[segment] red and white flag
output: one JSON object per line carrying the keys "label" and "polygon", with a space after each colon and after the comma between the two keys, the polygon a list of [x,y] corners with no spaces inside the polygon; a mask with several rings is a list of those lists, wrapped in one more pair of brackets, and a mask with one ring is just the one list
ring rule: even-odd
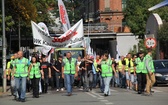
{"label": "red and white flag", "polygon": [[71,28],[68,16],[65,6],[62,0],[58,0],[58,5],[59,9],[60,19],[62,23],[63,27],[63,31],[65,32],[69,30]]}
{"label": "red and white flag", "polygon": [[32,27],[33,37],[33,41],[35,45],[38,45],[43,46],[49,48],[56,48],[69,47],[69,46],[73,47],[82,46],[83,40],[84,40],[83,25],[83,21],[82,19],[79,21],[67,31],[64,34],[59,37],[52,37],[47,35],[49,34],[38,25],[35,22],[31,21]]}

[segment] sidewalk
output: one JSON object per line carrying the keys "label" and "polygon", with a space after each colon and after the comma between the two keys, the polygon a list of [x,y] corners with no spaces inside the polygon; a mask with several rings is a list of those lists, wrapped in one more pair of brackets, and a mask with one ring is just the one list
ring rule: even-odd
{"label": "sidewalk", "polygon": [[9,96],[11,94],[10,91],[8,91],[4,93],[2,87],[0,87],[0,99],[2,97]]}

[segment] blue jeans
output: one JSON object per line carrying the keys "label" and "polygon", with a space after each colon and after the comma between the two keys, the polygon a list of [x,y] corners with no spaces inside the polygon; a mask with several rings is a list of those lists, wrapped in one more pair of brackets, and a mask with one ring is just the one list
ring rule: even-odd
{"label": "blue jeans", "polygon": [[16,79],[11,79],[11,91],[12,95],[16,96],[17,95],[16,91],[15,80]]}
{"label": "blue jeans", "polygon": [[27,77],[15,77],[15,82],[16,88],[17,98],[25,99],[26,91],[26,83]]}
{"label": "blue jeans", "polygon": [[97,84],[97,73],[95,74],[93,74],[93,88],[95,88]]}
{"label": "blue jeans", "polygon": [[104,82],[100,72],[97,72],[97,84],[99,81],[99,85],[101,92],[104,92]]}
{"label": "blue jeans", "polygon": [[86,89],[87,87],[87,77],[88,79],[87,75],[87,71],[84,71],[81,75],[82,80],[83,84],[83,89]]}
{"label": "blue jeans", "polygon": [[65,74],[66,85],[67,89],[67,93],[72,93],[72,89],[74,81],[74,74]]}
{"label": "blue jeans", "polygon": [[93,72],[92,71],[88,71],[87,78],[86,77],[87,81],[87,89],[91,89],[92,91],[93,83]]}
{"label": "blue jeans", "polygon": [[119,73],[120,72],[116,72],[117,77],[113,77],[115,78],[115,83],[119,86],[120,86]]}
{"label": "blue jeans", "polygon": [[110,89],[110,82],[112,78],[113,77],[103,77],[104,82],[105,86],[104,90],[104,94],[106,94],[110,95],[111,94]]}

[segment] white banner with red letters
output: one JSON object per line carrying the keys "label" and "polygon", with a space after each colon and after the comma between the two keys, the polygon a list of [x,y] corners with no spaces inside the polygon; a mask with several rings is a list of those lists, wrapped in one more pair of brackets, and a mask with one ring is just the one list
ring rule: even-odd
{"label": "white banner with red letters", "polygon": [[83,27],[83,21],[81,18],[81,20],[77,22],[74,26],[69,29],[69,30],[59,37],[52,37],[47,35],[49,34],[45,31],[39,26],[34,22],[32,20],[31,22],[33,34],[33,41],[35,45],[38,45],[46,47],[48,46],[49,47],[59,48],[66,47],[72,46],[70,47],[77,46],[82,46],[84,38]]}
{"label": "white banner with red letters", "polygon": [[70,29],[71,25],[70,27],[70,24],[67,12],[64,4],[62,0],[58,0],[58,4],[60,17],[61,22],[63,26],[63,31],[66,32]]}

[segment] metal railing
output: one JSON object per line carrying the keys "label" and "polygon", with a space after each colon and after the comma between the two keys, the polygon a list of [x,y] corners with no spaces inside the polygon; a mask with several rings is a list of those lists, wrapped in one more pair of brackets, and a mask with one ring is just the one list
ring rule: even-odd
{"label": "metal railing", "polygon": [[[105,23],[92,23],[88,24],[84,24],[83,28],[84,26],[84,33],[98,33],[113,32],[123,32],[123,28],[125,28],[121,25],[109,25]],[[53,28],[49,28],[51,29],[50,32],[54,33],[59,34],[63,33],[63,31],[61,27],[51,27]]]}

